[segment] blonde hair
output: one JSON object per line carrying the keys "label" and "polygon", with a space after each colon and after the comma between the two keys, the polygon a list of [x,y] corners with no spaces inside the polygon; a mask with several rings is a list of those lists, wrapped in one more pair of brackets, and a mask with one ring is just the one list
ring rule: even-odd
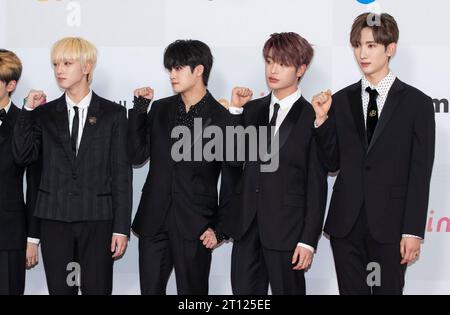
{"label": "blonde hair", "polygon": [[95,46],[91,43],[83,38],[77,37],[66,37],[56,42],[53,46],[51,52],[51,59],[52,63],[56,63],[67,60],[79,61],[83,68],[87,63],[91,64],[92,68],[91,72],[88,75],[88,82],[92,83],[93,73],[97,60],[97,50]]}

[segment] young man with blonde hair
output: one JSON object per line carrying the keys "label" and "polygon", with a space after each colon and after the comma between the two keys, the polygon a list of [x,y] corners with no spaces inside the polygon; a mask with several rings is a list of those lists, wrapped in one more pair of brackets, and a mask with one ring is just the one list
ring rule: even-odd
{"label": "young man with blonde hair", "polygon": [[[31,91],[15,129],[13,148],[17,162],[24,164],[32,162],[42,156],[42,173],[36,205],[35,215],[41,219],[41,236],[43,259],[50,294],[77,294],[79,284],[83,294],[112,294],[113,259],[121,257],[126,249],[130,228],[132,190],[131,185],[131,168],[125,148],[127,127],[126,109],[96,95],[90,88],[97,57],[97,50],[92,44],[81,38],[64,38],[54,44],[51,54],[54,71],[59,87],[65,91],[64,95],[45,105],[45,94],[41,91]],[[82,282],[75,281],[80,277]]]}

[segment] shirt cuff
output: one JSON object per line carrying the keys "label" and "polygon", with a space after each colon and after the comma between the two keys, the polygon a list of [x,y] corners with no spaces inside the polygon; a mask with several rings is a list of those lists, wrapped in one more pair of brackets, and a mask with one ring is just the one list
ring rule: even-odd
{"label": "shirt cuff", "polygon": [[231,114],[234,115],[240,115],[242,114],[244,109],[240,107],[234,107],[230,106],[228,109]]}
{"label": "shirt cuff", "polygon": [[127,235],[119,233],[114,233],[112,234],[116,236],[120,236],[129,237]]}
{"label": "shirt cuff", "polygon": [[403,234],[402,237],[405,238],[414,238],[422,240],[422,237],[417,236],[415,235],[407,234]]}
{"label": "shirt cuff", "polygon": [[311,246],[300,242],[296,245],[302,247],[306,249],[307,249],[313,253],[315,252],[315,251],[314,247]]}
{"label": "shirt cuff", "polygon": [[39,239],[28,237],[27,240],[28,243],[30,243],[38,245],[40,244],[40,239]]}

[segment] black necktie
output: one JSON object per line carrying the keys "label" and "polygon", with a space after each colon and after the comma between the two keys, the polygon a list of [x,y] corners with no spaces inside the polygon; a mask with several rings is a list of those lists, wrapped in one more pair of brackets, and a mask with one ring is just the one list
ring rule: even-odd
{"label": "black necktie", "polygon": [[278,114],[279,108],[280,110],[280,105],[277,103],[275,103],[274,106],[274,112],[272,117],[269,123],[269,126],[276,126],[276,122]]}
{"label": "black necktie", "polygon": [[274,112],[271,119],[269,123],[269,127],[267,132],[268,142],[268,152],[270,155],[271,151],[271,140],[272,142],[271,133],[271,127],[275,127],[279,109],[280,109],[280,105],[277,103],[275,103],[274,106]]}
{"label": "black necktie", "polygon": [[78,133],[79,129],[79,110],[78,106],[74,106],[73,108],[75,112],[75,116],[74,116],[72,124],[71,141],[72,150],[74,155],[75,158],[76,156],[77,152]]}
{"label": "black necktie", "polygon": [[5,109],[1,109],[0,112],[0,122],[3,122],[6,117],[6,111]]}
{"label": "black necktie", "polygon": [[377,101],[378,93],[376,89],[372,89],[368,86],[366,89],[370,96],[367,112],[367,134],[368,144],[370,145],[373,135],[377,125],[378,119],[378,112]]}

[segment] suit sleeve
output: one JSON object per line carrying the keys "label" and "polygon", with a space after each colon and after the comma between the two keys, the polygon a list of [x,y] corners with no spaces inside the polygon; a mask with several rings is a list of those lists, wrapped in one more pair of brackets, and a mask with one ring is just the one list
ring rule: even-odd
{"label": "suit sleeve", "polygon": [[433,103],[431,98],[427,97],[423,104],[416,113],[415,118],[413,132],[413,139],[411,155],[411,161],[406,201],[406,210],[403,223],[403,229],[402,234],[407,234],[419,236],[424,238],[424,234],[428,209],[429,193],[431,177],[435,151],[435,116]]}
{"label": "suit sleeve", "polygon": [[141,113],[133,109],[129,109],[128,132],[128,154],[132,165],[141,165],[149,159],[150,155],[151,148],[150,139],[150,135],[152,128],[152,119],[154,111],[154,104],[151,108],[149,113]]}
{"label": "suit sleeve", "polygon": [[223,151],[223,162],[221,168],[221,176],[219,196],[219,204],[217,212],[211,226],[215,229],[220,229],[220,227],[226,214],[227,209],[237,182],[241,176],[243,161],[237,161],[236,148],[237,150],[236,141],[236,135],[233,142],[229,137],[232,134],[227,134],[227,127],[235,128],[242,125],[242,115],[236,115],[232,114],[227,110],[221,109],[220,113],[222,117],[221,120],[220,127],[224,136]]}
{"label": "suit sleeve", "polygon": [[317,249],[317,244],[321,234],[324,219],[327,195],[327,171],[319,160],[316,140],[312,137],[310,146],[308,162],[307,188],[306,195],[306,209],[303,228],[299,242],[309,245]]}
{"label": "suit sleeve", "polygon": [[130,233],[132,202],[132,170],[127,153],[127,123],[126,110],[122,107],[117,116],[113,128],[112,144],[111,151],[112,177],[112,196],[114,217],[113,232],[129,236]]}
{"label": "suit sleeve", "polygon": [[23,109],[20,112],[18,120],[14,128],[14,132],[12,149],[14,157],[17,163],[22,166],[27,166],[38,160],[41,151],[42,143],[42,130],[38,118],[37,118],[40,112],[40,108],[30,111]]}
{"label": "suit sleeve", "polygon": [[27,214],[26,212],[27,220],[27,237],[36,239],[40,239],[40,220],[34,216],[34,213],[37,197],[41,176],[42,158],[35,162],[26,169],[26,180],[27,184],[26,195],[26,206]]}
{"label": "suit sleeve", "polygon": [[[230,138],[231,134],[227,133],[227,127],[232,127],[237,133],[241,128],[245,128],[244,124],[245,118],[245,107],[244,110],[241,114],[232,114],[227,111],[227,121],[225,125],[222,129],[225,136],[224,139],[224,160],[228,167],[232,167],[241,169],[242,168],[247,157],[246,158],[245,142],[243,138],[238,135],[233,134],[233,139]],[[239,153],[243,153],[244,155],[240,157]]]}
{"label": "suit sleeve", "polygon": [[319,158],[329,173],[330,172],[336,172],[340,169],[339,150],[339,145],[337,136],[336,123],[336,119],[334,110],[334,106],[333,104],[328,114],[328,118],[319,128],[315,128],[314,132],[316,140],[317,146],[317,150]]}

